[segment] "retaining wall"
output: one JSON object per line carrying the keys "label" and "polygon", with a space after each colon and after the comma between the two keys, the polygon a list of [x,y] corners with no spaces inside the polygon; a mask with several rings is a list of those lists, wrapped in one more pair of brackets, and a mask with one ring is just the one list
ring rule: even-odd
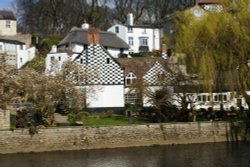
{"label": "retaining wall", "polygon": [[[10,112],[8,110],[4,110],[6,111],[0,109],[0,130],[4,129],[8,129],[9,131],[10,127]],[[1,134],[0,137],[1,139]]]}
{"label": "retaining wall", "polygon": [[197,143],[216,142],[222,142],[235,140],[235,136],[231,135],[230,124],[223,122],[210,122],[200,123],[197,122],[193,123],[160,124],[141,125],[121,126],[93,127],[74,127],[60,128],[38,129],[38,133],[30,136],[29,129],[9,131],[0,131],[0,153],[28,152],[33,151],[37,152],[44,151],[67,150],[92,149],[107,148],[124,147],[145,146],[156,145],[179,144]]}

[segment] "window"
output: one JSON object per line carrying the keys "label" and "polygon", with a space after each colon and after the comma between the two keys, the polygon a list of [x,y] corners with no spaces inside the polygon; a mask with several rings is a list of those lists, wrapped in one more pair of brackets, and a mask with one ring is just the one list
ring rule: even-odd
{"label": "window", "polygon": [[1,44],[0,46],[0,51],[2,51],[3,50],[3,46]]}
{"label": "window", "polygon": [[11,21],[10,20],[6,20],[5,23],[5,27],[7,28],[11,28]]}
{"label": "window", "polygon": [[140,38],[140,46],[148,46],[148,38]]}
{"label": "window", "polygon": [[134,83],[135,83],[135,81],[137,77],[131,72],[126,76],[126,86],[128,86]]}
{"label": "window", "polygon": [[227,95],[223,95],[223,100],[226,101],[227,101]]}
{"label": "window", "polygon": [[119,33],[119,27],[117,25],[115,28],[115,32],[118,33]]}
{"label": "window", "polygon": [[128,43],[131,47],[132,46],[134,45],[134,41],[133,37],[128,37]]}
{"label": "window", "polygon": [[202,101],[205,102],[206,102],[207,98],[207,97],[208,96],[204,95],[201,97],[203,98]]}
{"label": "window", "polygon": [[58,60],[61,61],[61,56],[60,57],[59,55]]}
{"label": "window", "polygon": [[219,95],[219,101],[223,101],[223,95]]}
{"label": "window", "polygon": [[55,61],[55,57],[52,57],[50,58],[51,62]]}
{"label": "window", "polygon": [[207,101],[210,101],[211,97],[209,96],[207,96]]}
{"label": "window", "polygon": [[132,33],[133,31],[133,27],[129,26],[128,29],[128,33]]}
{"label": "window", "polygon": [[80,64],[83,64],[83,58],[80,59]]}
{"label": "window", "polygon": [[20,63],[22,63],[23,59],[21,57],[20,59]]}
{"label": "window", "polygon": [[202,101],[202,97],[200,96],[198,96],[198,101]]}
{"label": "window", "polygon": [[107,64],[110,64],[110,58],[107,58],[106,61]]}
{"label": "window", "polygon": [[136,104],[137,100],[138,102],[137,94],[125,94],[125,103],[128,104]]}
{"label": "window", "polygon": [[23,50],[23,45],[20,45],[20,50]]}
{"label": "window", "polygon": [[215,102],[218,101],[218,95],[216,95],[215,94],[214,99]]}

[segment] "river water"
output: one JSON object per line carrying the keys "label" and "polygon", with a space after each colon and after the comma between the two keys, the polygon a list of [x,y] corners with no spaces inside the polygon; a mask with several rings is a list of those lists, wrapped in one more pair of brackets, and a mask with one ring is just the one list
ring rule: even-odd
{"label": "river water", "polygon": [[30,153],[10,154],[0,155],[0,167],[250,167],[250,143],[241,142],[239,143],[221,143],[199,144],[185,145],[163,146],[132,148],[105,149],[99,150],[67,151],[63,152]]}

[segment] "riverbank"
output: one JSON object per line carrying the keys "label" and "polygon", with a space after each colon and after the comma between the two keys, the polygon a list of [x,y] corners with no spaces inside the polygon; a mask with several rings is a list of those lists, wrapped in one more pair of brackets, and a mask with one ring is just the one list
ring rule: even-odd
{"label": "riverbank", "polygon": [[230,129],[230,124],[225,122],[191,122],[189,123],[154,124],[141,125],[119,126],[91,127],[63,127],[39,129],[37,133],[31,135],[28,129],[20,129],[12,131],[0,131],[0,153],[36,152],[53,151],[75,150],[90,149],[112,148],[145,146],[160,145],[186,144],[197,143],[222,142],[240,140],[240,137]]}

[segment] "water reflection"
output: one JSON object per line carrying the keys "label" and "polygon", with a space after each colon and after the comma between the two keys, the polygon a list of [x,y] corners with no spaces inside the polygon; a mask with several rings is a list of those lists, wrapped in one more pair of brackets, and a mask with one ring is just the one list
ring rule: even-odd
{"label": "water reflection", "polygon": [[250,143],[233,143],[235,144],[219,143],[214,144],[204,144],[169,146],[152,147],[130,148],[113,149],[95,150],[75,151],[59,152],[39,153],[17,154],[0,155],[0,167],[250,167]]}

